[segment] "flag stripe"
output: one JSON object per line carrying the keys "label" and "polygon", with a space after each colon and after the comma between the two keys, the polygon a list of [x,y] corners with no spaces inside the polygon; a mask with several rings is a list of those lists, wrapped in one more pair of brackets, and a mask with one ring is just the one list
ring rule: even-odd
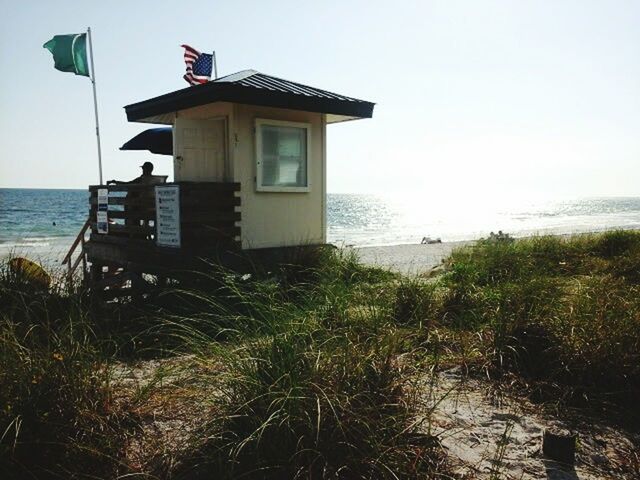
{"label": "flag stripe", "polygon": [[185,49],[184,54],[184,59],[186,67],[186,74],[182,77],[191,85],[203,84],[210,81],[212,70],[212,54],[203,54],[187,45],[181,45],[181,47]]}
{"label": "flag stripe", "polygon": [[198,55],[201,53],[191,47],[183,44],[181,47],[188,51],[193,53],[197,55]]}

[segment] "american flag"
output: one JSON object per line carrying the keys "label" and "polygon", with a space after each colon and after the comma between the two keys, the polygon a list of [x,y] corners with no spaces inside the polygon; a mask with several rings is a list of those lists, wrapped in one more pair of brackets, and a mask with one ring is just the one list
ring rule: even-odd
{"label": "american flag", "polygon": [[182,77],[191,85],[195,85],[207,83],[210,80],[212,72],[212,54],[201,53],[187,45],[181,45],[181,47],[185,49],[184,54],[184,58],[186,65],[186,74]]}

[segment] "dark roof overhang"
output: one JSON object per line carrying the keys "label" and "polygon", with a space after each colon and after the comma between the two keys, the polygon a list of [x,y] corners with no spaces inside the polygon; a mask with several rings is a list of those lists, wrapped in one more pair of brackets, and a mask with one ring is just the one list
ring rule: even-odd
{"label": "dark roof overhang", "polygon": [[346,120],[360,118],[372,118],[374,103],[351,98],[251,71],[235,74],[204,84],[190,87],[126,106],[125,110],[129,121],[148,121],[152,117],[164,115],[186,109],[216,102],[229,102],[332,114],[337,119]]}

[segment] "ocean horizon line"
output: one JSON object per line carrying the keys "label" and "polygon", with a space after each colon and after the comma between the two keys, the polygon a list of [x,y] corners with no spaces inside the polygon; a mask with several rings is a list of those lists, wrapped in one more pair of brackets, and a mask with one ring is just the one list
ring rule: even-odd
{"label": "ocean horizon line", "polygon": [[[496,195],[486,197],[491,200],[507,198],[512,195],[521,200],[530,199],[536,201],[546,200],[551,201],[589,199],[609,199],[640,198],[640,192],[636,193],[572,193],[564,194],[544,192],[528,192],[516,195],[513,191],[504,191]],[[405,191],[385,191],[381,192],[363,191],[328,191],[326,195],[356,195],[386,197],[398,197],[403,198],[417,196],[424,197],[430,199],[442,194],[436,193],[430,195],[420,190],[407,190]],[[45,191],[88,191],[88,187],[35,187],[13,186],[0,186],[0,190],[22,190]],[[451,196],[459,197],[458,192],[452,192]]]}

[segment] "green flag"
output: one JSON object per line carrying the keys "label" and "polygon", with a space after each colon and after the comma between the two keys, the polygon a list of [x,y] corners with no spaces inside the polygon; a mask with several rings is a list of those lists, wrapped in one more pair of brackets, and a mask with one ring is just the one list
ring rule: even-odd
{"label": "green flag", "polygon": [[72,72],[78,75],[89,76],[86,47],[86,34],[80,34],[56,35],[42,46],[52,53],[55,62],[54,67],[59,70],[65,72]]}

